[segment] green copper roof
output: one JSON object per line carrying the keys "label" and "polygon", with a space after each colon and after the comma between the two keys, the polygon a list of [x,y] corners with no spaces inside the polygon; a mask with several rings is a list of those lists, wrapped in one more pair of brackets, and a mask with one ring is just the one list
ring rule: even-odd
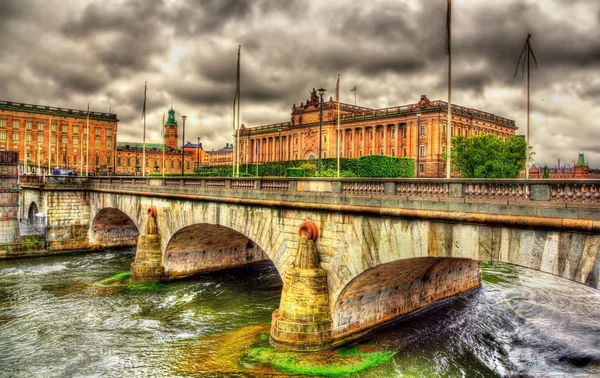
{"label": "green copper roof", "polygon": [[582,153],[580,153],[578,159],[578,160],[576,164],[577,167],[583,167],[587,166],[584,159],[584,154]]}
{"label": "green copper roof", "polygon": [[[117,148],[126,148],[126,146],[129,146],[129,148],[136,149],[142,149],[143,147],[143,143],[129,142],[118,142],[117,144]],[[146,149],[157,149],[162,150],[163,146],[163,144],[157,143],[146,143]]]}
{"label": "green copper roof", "polygon": [[168,112],[168,118],[166,124],[165,122],[165,126],[177,126],[177,121],[175,117],[175,112],[173,108],[171,108]]}

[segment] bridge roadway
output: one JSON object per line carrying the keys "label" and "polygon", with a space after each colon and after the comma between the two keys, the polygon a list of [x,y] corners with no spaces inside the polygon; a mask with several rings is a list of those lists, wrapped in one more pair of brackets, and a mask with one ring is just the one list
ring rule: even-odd
{"label": "bridge roadway", "polygon": [[38,177],[20,177],[21,216],[26,220],[36,210],[47,214],[47,252],[101,248],[111,246],[138,245],[131,275],[139,280],[163,280],[267,260],[272,260],[284,283],[280,307],[273,314],[271,341],[275,346],[299,350],[318,350],[347,342],[384,323],[438,301],[477,287],[481,281],[478,261],[500,261],[547,272],[600,289],[600,180],[503,180],[238,178]]}

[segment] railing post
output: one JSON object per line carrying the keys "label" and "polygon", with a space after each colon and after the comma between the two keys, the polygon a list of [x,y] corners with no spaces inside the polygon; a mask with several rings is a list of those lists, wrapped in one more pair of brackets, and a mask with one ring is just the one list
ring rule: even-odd
{"label": "railing post", "polygon": [[225,182],[225,189],[231,189],[232,184],[232,180],[230,179],[226,179]]}
{"label": "railing post", "polygon": [[464,196],[464,185],[461,183],[450,183],[448,189],[448,196],[451,198],[463,198]]}
{"label": "railing post", "polygon": [[297,190],[297,181],[293,180],[294,181],[289,181],[289,191],[292,192],[296,192]]}
{"label": "railing post", "polygon": [[256,179],[255,182],[254,189],[257,190],[261,190],[262,188],[262,180],[260,179]]}
{"label": "railing post", "polygon": [[549,201],[550,199],[550,189],[548,184],[531,184],[530,187],[530,200],[535,201]]}
{"label": "railing post", "polygon": [[396,193],[396,182],[384,182],[384,194],[389,195],[395,195]]}
{"label": "railing post", "polygon": [[342,191],[343,185],[341,181],[334,181],[331,183],[332,187],[332,192],[335,193],[342,193]]}

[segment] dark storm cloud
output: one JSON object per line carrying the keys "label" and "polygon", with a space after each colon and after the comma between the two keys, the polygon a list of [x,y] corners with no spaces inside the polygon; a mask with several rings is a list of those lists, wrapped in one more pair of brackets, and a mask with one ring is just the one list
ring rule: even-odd
{"label": "dark storm cloud", "polygon": [[[207,149],[218,148],[231,141],[231,107],[234,94],[238,45],[242,45],[242,122],[250,126],[288,121],[291,104],[305,101],[312,87],[327,87],[326,99],[333,95],[337,73],[341,74],[342,102],[355,102],[350,87],[358,85],[358,105],[379,108],[416,102],[423,93],[434,99],[447,99],[447,57],[444,53],[445,1],[337,1],[219,0],[177,1],[166,0],[17,1],[0,1],[0,29],[3,33],[3,58],[0,62],[0,77],[5,95],[13,100],[67,107],[80,107],[88,102],[106,112],[110,105],[119,114],[119,141],[139,141],[142,132],[139,118],[143,100],[143,82],[148,80],[148,123],[156,126],[173,100],[178,117],[186,113],[191,135],[201,136]],[[531,75],[532,133],[537,162],[554,159],[561,153],[565,162],[581,150],[594,165],[600,168],[600,152],[590,141],[599,140],[595,121],[600,115],[597,103],[600,98],[600,1],[544,1],[508,0],[500,2],[453,2],[453,102],[485,110],[517,121],[521,133],[525,133],[525,79],[512,76],[527,33],[533,34],[532,41],[539,65]],[[159,142],[161,133],[155,129],[149,134]]]}

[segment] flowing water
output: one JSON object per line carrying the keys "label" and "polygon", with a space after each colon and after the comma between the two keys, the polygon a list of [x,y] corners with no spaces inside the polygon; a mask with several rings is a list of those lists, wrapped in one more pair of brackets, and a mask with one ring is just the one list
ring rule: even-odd
{"label": "flowing water", "polygon": [[[143,285],[128,284],[125,277],[133,258],[133,250],[116,251],[16,260],[0,261],[0,377],[160,377],[249,376],[286,375],[271,366],[258,366],[239,356],[262,334],[267,333],[272,311],[278,306],[282,282],[273,266],[263,265],[167,283]],[[357,377],[472,377],[517,376],[546,377],[600,376],[600,291],[546,274],[503,264],[482,265],[484,283],[482,287],[427,311],[379,329],[360,342],[358,346],[392,351],[391,358],[371,368],[351,375]]]}

